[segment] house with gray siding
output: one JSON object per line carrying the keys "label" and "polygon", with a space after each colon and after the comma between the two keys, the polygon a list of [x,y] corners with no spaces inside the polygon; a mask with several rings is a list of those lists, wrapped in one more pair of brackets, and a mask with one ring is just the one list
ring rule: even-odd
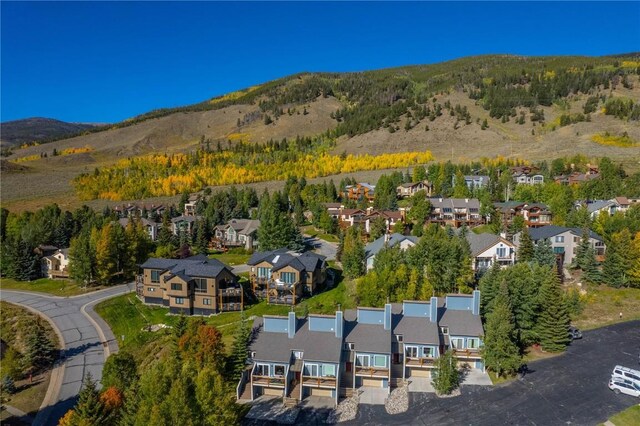
{"label": "house with gray siding", "polygon": [[373,269],[376,255],[385,247],[390,247],[399,246],[400,250],[404,251],[405,250],[416,245],[418,241],[418,238],[414,236],[407,236],[397,233],[386,234],[367,244],[365,248],[365,263],[367,271]]}
{"label": "house with gray siding", "polygon": [[479,349],[483,346],[482,338],[484,334],[482,322],[480,316],[480,292],[476,290],[471,295],[457,294],[447,295],[444,299],[444,303],[439,310],[439,327],[444,340],[444,349],[452,349],[459,366],[466,365],[471,368],[484,370],[484,363]]}
{"label": "house with gray siding", "polygon": [[[544,240],[549,240],[555,254],[563,259],[563,265],[570,265],[574,262],[581,240],[583,231],[579,228],[571,228],[552,225],[542,227],[528,230],[532,241],[536,244]],[[594,249],[596,255],[601,261],[605,253],[605,248],[604,240],[596,233],[589,231],[589,242]],[[513,241],[517,249],[519,248],[521,240],[522,232],[514,234]]]}

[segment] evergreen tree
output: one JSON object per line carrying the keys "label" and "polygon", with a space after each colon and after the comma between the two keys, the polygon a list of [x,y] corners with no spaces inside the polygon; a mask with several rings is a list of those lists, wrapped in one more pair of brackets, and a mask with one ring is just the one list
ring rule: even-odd
{"label": "evergreen tree", "polygon": [[549,239],[544,239],[536,244],[534,251],[534,258],[535,262],[542,266],[548,266],[554,268],[556,267],[556,256],[554,253]]}
{"label": "evergreen tree", "polygon": [[96,425],[103,424],[106,415],[105,408],[100,398],[96,383],[93,379],[91,373],[87,373],[83,382],[82,387],[78,395],[78,401],[74,409],[77,420],[79,424]]}
{"label": "evergreen tree", "polygon": [[69,267],[70,277],[86,287],[93,281],[95,273],[95,253],[91,244],[89,232],[84,229],[81,233],[71,240],[69,255]]}
{"label": "evergreen tree", "polygon": [[591,245],[589,241],[590,237],[588,228],[583,229],[580,244],[577,249],[576,256],[574,260],[575,264],[574,266],[579,268],[584,271],[586,264],[588,261],[587,257],[589,249]]}
{"label": "evergreen tree", "polygon": [[486,319],[493,309],[492,303],[495,298],[500,287],[501,272],[501,268],[498,262],[494,262],[491,267],[481,278],[479,282],[480,296],[480,307],[482,317]]}
{"label": "evergreen tree", "polygon": [[351,279],[364,275],[365,269],[364,261],[365,253],[364,245],[362,241],[359,227],[351,227],[347,229],[342,248],[340,259],[342,263],[345,276]]}
{"label": "evergreen tree", "polygon": [[243,310],[241,313],[240,321],[235,333],[235,339],[232,348],[230,359],[233,380],[238,381],[246,367],[247,355],[249,341],[251,334],[251,330],[247,321],[245,312]]}
{"label": "evergreen tree", "polygon": [[607,247],[607,252],[603,263],[602,274],[603,281],[610,286],[618,288],[629,285],[630,275],[632,276],[632,268],[636,259],[633,258],[634,253],[633,246],[629,229],[625,228],[613,234]]}
{"label": "evergreen tree", "polygon": [[563,295],[558,278],[552,269],[548,269],[539,291],[539,297],[538,302],[540,307],[540,311],[537,326],[537,333],[543,350],[551,352],[557,352],[564,351],[569,342],[568,329],[570,321],[563,299]]}
{"label": "evergreen tree", "polygon": [[457,367],[457,362],[453,355],[453,350],[450,349],[436,359],[434,367],[432,384],[439,395],[448,395],[459,386],[460,376]]}
{"label": "evergreen tree", "polygon": [[387,222],[382,216],[378,216],[371,222],[370,229],[370,240],[375,240],[387,233]]}
{"label": "evergreen tree", "polygon": [[511,311],[507,286],[506,282],[503,282],[492,304],[492,312],[488,315],[485,328],[486,332],[484,339],[483,357],[487,369],[495,372],[497,376],[509,375],[516,372],[520,367],[522,358],[518,347],[513,315]]}
{"label": "evergreen tree", "polygon": [[206,254],[208,250],[208,237],[207,233],[206,224],[204,220],[198,220],[197,223],[195,233],[195,239],[194,244],[196,251],[200,254]]}
{"label": "evergreen tree", "polygon": [[28,242],[21,238],[18,240],[15,264],[16,265],[15,272],[15,278],[22,281],[30,281],[36,279],[40,276],[40,263],[38,256],[34,251],[34,247],[29,244]]}
{"label": "evergreen tree", "polygon": [[469,198],[470,192],[465,180],[464,175],[461,170],[458,170],[455,175],[455,179],[453,191],[453,198]]}
{"label": "evergreen tree", "polygon": [[582,277],[588,282],[596,284],[601,282],[602,278],[598,267],[598,263],[595,257],[595,251],[593,247],[589,246],[583,257],[581,266],[583,273]]}
{"label": "evergreen tree", "polygon": [[157,241],[159,246],[165,246],[170,245],[173,241],[173,235],[171,229],[171,222],[168,209],[163,213],[161,225],[158,235],[158,239]]}
{"label": "evergreen tree", "polygon": [[51,365],[55,359],[56,353],[55,345],[49,337],[46,330],[40,320],[38,319],[29,327],[26,339],[26,349],[24,355],[24,360],[28,368],[32,372],[36,372]]}
{"label": "evergreen tree", "polygon": [[517,252],[517,260],[520,262],[529,262],[533,260],[535,251],[533,243],[529,233],[528,228],[524,228],[520,237],[520,245]]}
{"label": "evergreen tree", "polygon": [[123,392],[124,392],[133,384],[137,381],[138,377],[136,361],[130,353],[120,351],[109,356],[105,363],[101,382],[104,389],[105,388],[114,387]]}
{"label": "evergreen tree", "polygon": [[16,391],[16,387],[14,382],[11,376],[7,375],[5,375],[2,379],[0,383],[0,393],[5,393],[9,395],[13,395]]}

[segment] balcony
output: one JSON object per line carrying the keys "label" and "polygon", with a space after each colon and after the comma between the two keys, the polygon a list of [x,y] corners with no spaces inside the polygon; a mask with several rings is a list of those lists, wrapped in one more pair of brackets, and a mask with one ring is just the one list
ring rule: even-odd
{"label": "balcony", "polygon": [[228,312],[231,311],[241,311],[242,309],[242,303],[220,303],[219,306],[220,311]]}
{"label": "balcony", "polygon": [[243,289],[239,288],[229,287],[231,288],[220,289],[219,292],[219,296],[224,297],[241,297],[242,295],[242,290]]}
{"label": "balcony", "polygon": [[387,378],[389,377],[389,369],[385,368],[375,367],[355,366],[355,372],[356,376],[374,377]]}
{"label": "balcony", "polygon": [[337,382],[336,378],[332,377],[320,377],[302,376],[302,386],[308,386],[322,388],[336,388]]}
{"label": "balcony", "polygon": [[255,275],[251,275],[251,281],[254,288],[259,287],[265,287],[269,284],[270,278],[266,277],[259,277]]}
{"label": "balcony", "polygon": [[409,367],[432,368],[433,368],[435,363],[436,359],[435,357],[410,357],[406,356],[406,366]]}
{"label": "balcony", "polygon": [[62,269],[64,270],[49,270],[48,272],[52,279],[53,278],[69,278],[69,273],[67,269]]}
{"label": "balcony", "polygon": [[454,351],[453,355],[455,358],[464,359],[480,359],[482,358],[480,354],[478,349],[454,349]]}
{"label": "balcony", "polygon": [[285,377],[264,376],[258,375],[252,375],[252,383],[255,385],[270,387],[281,388],[285,388]]}

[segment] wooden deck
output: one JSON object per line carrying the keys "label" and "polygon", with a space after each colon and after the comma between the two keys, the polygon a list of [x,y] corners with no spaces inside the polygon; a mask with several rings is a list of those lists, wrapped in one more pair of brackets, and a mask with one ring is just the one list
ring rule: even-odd
{"label": "wooden deck", "polygon": [[389,370],[385,368],[365,367],[355,366],[355,375],[357,376],[370,377],[374,377],[385,378],[389,377]]}
{"label": "wooden deck", "polygon": [[430,357],[420,357],[416,358],[412,357],[406,357],[406,367],[410,367],[433,368],[436,360],[436,358]]}
{"label": "wooden deck", "polygon": [[482,358],[480,353],[478,349],[455,349],[453,355],[455,358],[468,359],[480,359]]}
{"label": "wooden deck", "polygon": [[335,388],[337,382],[335,378],[321,377],[303,377],[302,382],[303,386],[309,386],[323,388]]}
{"label": "wooden deck", "polygon": [[270,387],[283,388],[285,387],[285,377],[277,377],[263,376],[253,375],[252,382],[254,385]]}

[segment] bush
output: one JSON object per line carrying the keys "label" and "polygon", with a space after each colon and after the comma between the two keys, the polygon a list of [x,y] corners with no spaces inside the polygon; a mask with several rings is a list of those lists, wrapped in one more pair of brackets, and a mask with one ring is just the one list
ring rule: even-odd
{"label": "bush", "polygon": [[432,384],[439,395],[447,395],[459,387],[460,376],[457,367],[457,363],[453,356],[453,350],[450,349],[436,360]]}

